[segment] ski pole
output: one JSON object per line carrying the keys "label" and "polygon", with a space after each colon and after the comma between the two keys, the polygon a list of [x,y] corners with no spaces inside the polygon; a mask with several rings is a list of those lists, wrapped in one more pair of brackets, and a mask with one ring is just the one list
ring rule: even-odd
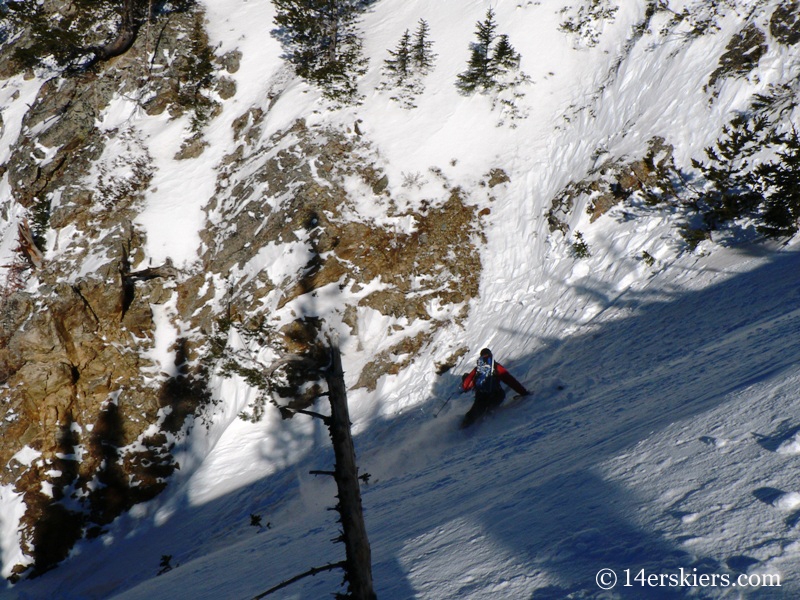
{"label": "ski pole", "polygon": [[445,401],[433,415],[435,419],[438,415],[444,408],[449,402],[458,392],[452,392],[449,396]]}

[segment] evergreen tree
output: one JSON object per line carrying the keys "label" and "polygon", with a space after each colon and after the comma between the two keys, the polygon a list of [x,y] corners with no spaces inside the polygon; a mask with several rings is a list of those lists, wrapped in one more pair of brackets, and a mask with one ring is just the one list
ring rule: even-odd
{"label": "evergreen tree", "polygon": [[456,85],[462,93],[469,94],[479,89],[487,90],[495,86],[494,85],[497,68],[492,59],[491,48],[496,36],[496,30],[497,26],[494,20],[494,12],[490,7],[486,14],[486,20],[477,22],[475,34],[478,41],[471,44],[467,70],[458,75]]}
{"label": "evergreen tree", "polygon": [[527,80],[526,76],[522,76],[513,81],[509,80],[509,76],[518,70],[521,58],[519,53],[512,46],[507,35],[498,35],[493,9],[489,9],[486,14],[486,18],[476,24],[476,35],[477,41],[470,45],[470,56],[467,69],[458,75],[456,85],[463,94],[467,95],[479,90],[486,91],[497,88],[502,89],[519,84]]}
{"label": "evergreen tree", "polygon": [[395,50],[389,50],[390,58],[385,60],[384,65],[384,71],[396,85],[403,84],[412,72],[412,61],[415,57],[412,55],[411,36],[408,28],[401,37]]}
{"label": "evergreen tree", "polygon": [[[775,133],[775,125],[768,117],[759,114],[737,117],[726,126],[714,147],[705,148],[707,162],[692,161],[694,167],[701,171],[706,182],[705,189],[698,199],[697,205],[703,214],[708,228],[715,229],[735,225],[736,220],[745,218],[756,223],[758,231],[765,235],[778,237],[796,234],[800,220],[800,136],[794,128],[790,132]],[[771,159],[764,161],[764,157],[772,155]]]}
{"label": "evergreen tree", "polygon": [[432,68],[436,56],[431,50],[433,43],[428,39],[429,33],[429,28],[426,21],[420,19],[417,29],[414,34],[413,41],[409,29],[404,32],[394,50],[388,50],[390,57],[384,61],[383,80],[378,87],[379,90],[393,89],[395,92],[391,99],[399,103],[403,108],[415,108],[414,98],[424,90],[423,77],[429,73]]}
{"label": "evergreen tree", "polygon": [[4,44],[7,40],[10,34],[8,19],[8,11],[7,2],[0,0],[0,45]]}
{"label": "evergreen tree", "polygon": [[433,42],[428,39],[430,33],[428,23],[423,19],[419,19],[417,30],[416,29],[412,46],[412,58],[414,65],[421,73],[426,74],[432,69],[436,56],[432,51]]}
{"label": "evergreen tree", "polygon": [[694,167],[702,171],[708,185],[700,200],[700,207],[704,214],[707,225],[712,229],[717,229],[725,223],[752,213],[764,200],[753,177],[750,161],[751,157],[765,147],[768,123],[765,118],[744,119],[739,117],[723,129],[723,135],[716,141],[716,148],[710,147],[704,149],[709,162],[692,161]]}
{"label": "evergreen tree", "polygon": [[776,136],[775,141],[783,147],[776,154],[780,160],[760,165],[755,170],[765,197],[763,216],[763,225],[759,228],[762,233],[773,236],[783,236],[794,235],[798,230],[798,222],[800,222],[800,137],[794,128],[790,133]]}
{"label": "evergreen tree", "polygon": [[192,111],[191,128],[193,132],[198,133],[211,117],[215,102],[207,95],[207,91],[211,86],[214,80],[214,54],[209,45],[202,18],[196,17],[193,24],[192,33],[188,41],[189,52],[185,56],[185,62],[180,63],[180,78],[178,84],[178,104]]}
{"label": "evergreen tree", "polygon": [[511,45],[508,36],[504,34],[500,36],[492,54],[492,60],[498,72],[505,72],[518,69],[521,61],[521,56]]}
{"label": "evergreen tree", "polygon": [[357,93],[356,78],[364,73],[366,61],[363,57],[361,41],[356,30],[356,22],[361,5],[360,0],[272,0],[276,10],[275,22],[278,28],[274,33],[283,43],[285,51],[284,58],[290,62],[298,75],[321,87],[326,96],[337,99],[353,101]]}

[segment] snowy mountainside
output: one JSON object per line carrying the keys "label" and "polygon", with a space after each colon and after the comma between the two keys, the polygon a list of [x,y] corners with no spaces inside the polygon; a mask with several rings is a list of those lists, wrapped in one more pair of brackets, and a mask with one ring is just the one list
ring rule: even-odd
{"label": "snowy mountainside", "polygon": [[[336,559],[331,483],[307,474],[331,462],[328,440],[318,423],[299,417],[286,421],[241,374],[217,370],[207,351],[214,343],[266,366],[288,352],[311,352],[320,332],[337,333],[342,347],[359,463],[373,477],[363,490],[378,598],[736,597],[726,587],[599,589],[597,571],[671,573],[681,569],[717,575],[780,575],[783,587],[740,592],[747,597],[790,597],[797,592],[797,489],[787,468],[798,451],[792,389],[796,388],[800,308],[795,241],[752,241],[752,224],[711,232],[691,251],[680,231],[694,217],[682,203],[647,203],[682,177],[698,188],[703,184],[693,165],[737,114],[750,112],[754,98],[783,86],[798,94],[797,2],[754,0],[722,2],[437,2],[370,2],[359,24],[369,68],[357,84],[364,99],[356,105],[333,105],[290,70],[274,35],[272,3],[204,0],[207,41],[225,66],[212,95],[218,108],[196,132],[189,113],[149,110],[163,92],[144,88],[138,99],[107,71],[113,92],[86,129],[103,141],[84,152],[80,182],[68,181],[59,169],[47,183],[53,216],[44,237],[45,273],[31,275],[20,293],[58,298],[72,289],[101,322],[105,313],[123,325],[102,327],[105,342],[84,353],[64,347],[73,368],[56,381],[74,389],[77,405],[95,392],[104,416],[134,413],[143,426],[123,425],[115,452],[136,466],[152,460],[168,471],[133,471],[152,487],[109,518],[93,514],[93,539],[80,539],[57,568],[0,590],[1,598],[250,597],[299,572]],[[59,396],[51,422],[74,435],[71,451],[28,444],[11,452],[15,473],[39,473],[44,483],[25,492],[12,480],[2,487],[2,568],[6,578],[30,563],[36,520],[27,501],[63,484],[69,511],[83,506],[78,484],[62,483],[65,457],[110,446],[97,440],[90,406],[75,411],[65,428],[66,397]],[[45,105],[43,80],[20,75],[4,80],[0,188],[9,199],[64,157],[62,140],[25,107]],[[520,70],[528,77],[510,109],[495,93],[460,95],[454,84],[464,67],[475,26],[492,5],[499,28],[521,54]],[[453,391],[483,345],[535,393],[466,434],[455,429],[468,404]],[[421,18],[429,22],[436,60],[410,110],[379,88],[386,51]],[[31,207],[9,200],[3,205],[3,264],[13,260],[18,225]],[[298,582],[274,597],[323,598],[339,589],[337,573]],[[122,383],[89,384],[100,366],[120,359],[127,361]],[[91,314],[64,307],[65,322],[90,331]],[[31,299],[31,310],[11,312],[22,324],[27,315],[58,305]],[[786,131],[798,120],[793,103],[775,126]],[[100,470],[85,486],[93,492],[111,485]],[[751,47],[736,46],[754,28],[762,34]],[[124,399],[137,393],[148,400],[132,410]],[[65,106],[78,104],[89,94],[79,90]],[[82,221],[69,216],[72,205],[88,216]],[[136,71],[136,58],[113,67]],[[250,526],[254,514],[270,525]],[[116,299],[114,284],[130,294]]]}

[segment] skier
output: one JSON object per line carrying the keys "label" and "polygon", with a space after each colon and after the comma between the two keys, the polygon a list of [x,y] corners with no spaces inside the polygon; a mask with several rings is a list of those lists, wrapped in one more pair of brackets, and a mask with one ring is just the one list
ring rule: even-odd
{"label": "skier", "polygon": [[494,361],[491,350],[484,348],[480,352],[476,367],[469,373],[463,374],[461,387],[463,393],[475,389],[475,399],[473,404],[462,420],[461,429],[469,426],[486,413],[500,405],[505,397],[505,393],[502,387],[501,382],[509,386],[521,396],[526,396],[530,393],[501,365]]}

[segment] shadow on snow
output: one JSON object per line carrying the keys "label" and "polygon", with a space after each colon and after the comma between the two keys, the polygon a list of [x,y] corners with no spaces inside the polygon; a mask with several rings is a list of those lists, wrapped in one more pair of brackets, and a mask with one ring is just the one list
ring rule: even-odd
{"label": "shadow on snow", "polygon": [[[535,395],[466,433],[456,430],[459,417],[469,408],[465,398],[453,400],[437,420],[431,417],[460,379],[458,372],[442,375],[424,407],[373,423],[355,439],[360,466],[374,477],[362,492],[378,597],[384,600],[423,598],[426,583],[455,599],[481,593],[492,582],[500,586],[544,574],[561,583],[536,589],[536,599],[601,597],[594,575],[602,568],[660,573],[697,569],[697,573],[737,573],[755,564],[754,559],[738,554],[722,562],[693,555],[657,531],[644,531],[632,517],[643,508],[631,491],[601,477],[600,465],[675,422],[700,415],[722,404],[730,394],[795,366],[800,359],[800,252],[777,253],[760,267],[699,291],[630,295],[612,300],[624,317],[587,325],[565,340],[541,340],[527,354],[505,364],[519,379],[530,383]],[[190,589],[194,598],[248,598],[303,570],[341,559],[344,549],[329,542],[338,533],[333,514],[323,509],[333,504],[334,483],[306,475],[310,469],[329,469],[332,455],[329,445],[315,443],[298,463],[198,507],[184,502],[161,527],[151,526],[128,539],[100,539],[79,544],[77,553],[97,555],[89,559],[73,558],[38,580],[20,583],[0,597],[32,597],[47,587],[49,598],[103,598],[130,589],[125,598],[155,598],[164,585]],[[459,528],[494,549],[509,566],[500,582],[476,581],[458,567]],[[274,598],[323,598],[335,593],[342,577],[334,573],[307,579]],[[697,598],[698,589],[618,587],[613,592],[623,598]],[[800,429],[800,424],[787,421],[755,441],[771,452]],[[185,566],[135,586],[156,573],[161,555],[174,552],[173,564]],[[436,572],[412,561],[418,553],[442,567],[438,571],[452,580],[436,588]],[[252,513],[262,514],[272,527],[257,532],[248,524]],[[765,503],[779,490],[761,488],[751,493]],[[85,578],[106,583],[92,588],[80,582]],[[759,598],[769,597],[769,590],[761,589]]]}

